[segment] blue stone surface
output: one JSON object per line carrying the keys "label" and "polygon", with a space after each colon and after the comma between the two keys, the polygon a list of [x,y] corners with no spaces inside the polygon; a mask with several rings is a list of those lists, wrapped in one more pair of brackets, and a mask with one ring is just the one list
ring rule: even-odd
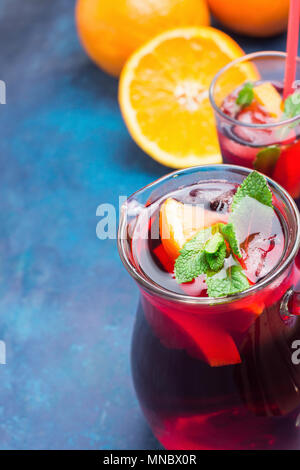
{"label": "blue stone surface", "polygon": [[[115,240],[100,241],[96,236],[97,206],[102,203],[118,204],[118,196],[129,194],[169,171],[148,157],[133,143],[122,121],[117,100],[117,81],[99,70],[87,57],[79,44],[74,23],[74,0],[0,0],[0,79],[7,83],[7,104],[0,107],[0,340],[5,341],[7,350],[7,365],[0,365],[0,449],[156,449],[160,448],[142,416],[132,386],[129,361],[130,340],[138,294],[136,286],[120,263]],[[285,35],[262,41],[234,36],[246,51],[285,49]]]}

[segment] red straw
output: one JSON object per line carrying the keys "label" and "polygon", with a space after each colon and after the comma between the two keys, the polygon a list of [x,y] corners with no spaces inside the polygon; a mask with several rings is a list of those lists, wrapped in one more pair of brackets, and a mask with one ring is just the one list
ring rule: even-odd
{"label": "red straw", "polygon": [[300,9],[300,0],[290,0],[290,5],[288,26],[287,45],[287,54],[285,71],[284,92],[284,100],[294,91],[293,86],[295,81],[296,75],[296,60],[298,51],[299,31]]}

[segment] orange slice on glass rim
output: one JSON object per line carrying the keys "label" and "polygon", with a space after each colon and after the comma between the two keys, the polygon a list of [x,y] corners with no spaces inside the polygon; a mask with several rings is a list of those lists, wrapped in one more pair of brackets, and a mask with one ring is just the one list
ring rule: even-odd
{"label": "orange slice on glass rim", "polygon": [[[119,87],[119,101],[123,117],[130,133],[138,145],[153,158],[163,164],[175,168],[181,168],[203,164],[222,163],[213,113],[209,100],[208,92],[211,81],[220,68],[235,59],[242,56],[243,52],[236,42],[223,32],[210,27],[187,27],[164,32],[148,42],[132,55],[122,71]],[[226,73],[226,83],[222,80],[222,92],[230,92],[247,80],[257,80],[257,74],[252,66],[247,64]]]}

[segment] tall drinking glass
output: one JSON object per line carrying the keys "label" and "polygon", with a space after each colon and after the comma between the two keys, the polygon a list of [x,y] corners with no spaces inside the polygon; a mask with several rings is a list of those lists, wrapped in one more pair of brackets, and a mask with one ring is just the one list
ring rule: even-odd
{"label": "tall drinking glass", "polygon": [[[271,177],[281,184],[292,196],[300,208],[300,129],[299,120],[300,116],[296,116],[290,119],[278,119],[273,122],[264,123],[263,111],[259,112],[249,109],[242,113],[241,117],[236,117],[236,90],[245,83],[245,76],[253,77],[251,81],[257,84],[270,81],[282,96],[285,70],[286,53],[276,52],[260,52],[249,54],[234,61],[220,70],[213,80],[210,89],[210,100],[214,110],[222,155],[225,163],[235,164],[257,169]],[[300,57],[297,62],[295,89],[300,91]]]}

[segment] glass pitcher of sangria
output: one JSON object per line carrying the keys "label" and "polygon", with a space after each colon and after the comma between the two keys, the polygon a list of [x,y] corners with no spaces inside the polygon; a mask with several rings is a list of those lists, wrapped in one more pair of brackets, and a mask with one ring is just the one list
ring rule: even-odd
{"label": "glass pitcher of sangria", "polygon": [[233,165],[216,165],[191,168],[168,175],[132,195],[122,207],[118,238],[119,253],[124,265],[139,287],[140,297],[132,340],[131,362],[134,385],[142,409],[156,437],[166,449],[291,449],[299,447],[300,431],[300,319],[299,315],[300,263],[299,251],[300,239],[299,213],[293,200],[285,190],[274,181],[246,168]]}

